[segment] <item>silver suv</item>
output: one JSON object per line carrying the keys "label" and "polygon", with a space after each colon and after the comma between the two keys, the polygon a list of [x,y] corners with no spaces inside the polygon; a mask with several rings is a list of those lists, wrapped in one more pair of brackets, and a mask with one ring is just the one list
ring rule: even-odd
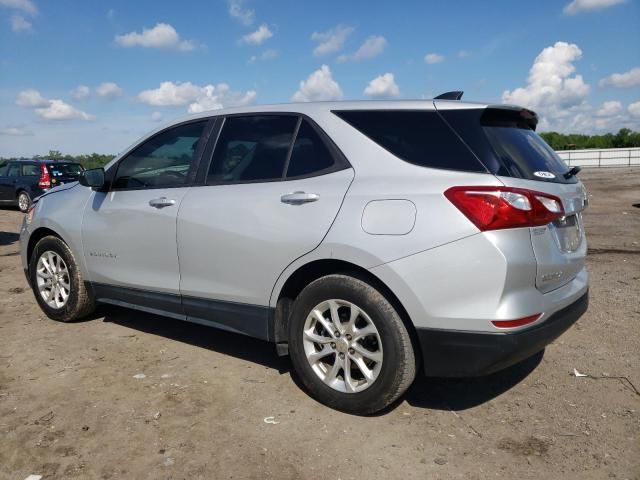
{"label": "silver suv", "polygon": [[21,233],[22,263],[38,303],[49,318],[68,322],[90,314],[96,302],[114,304],[229,330],[275,343],[279,354],[289,354],[295,371],[313,397],[334,408],[363,415],[375,412],[395,401],[411,384],[418,370],[429,376],[477,376],[497,371],[537,353],[572,325],[587,309],[586,243],[581,215],[587,201],[582,183],[535,132],[537,117],[532,111],[518,107],[438,99],[425,101],[310,103],[237,108],[207,112],[173,123],[142,138],[104,168],[84,171],[79,182],[56,187],[39,198],[26,215]]}

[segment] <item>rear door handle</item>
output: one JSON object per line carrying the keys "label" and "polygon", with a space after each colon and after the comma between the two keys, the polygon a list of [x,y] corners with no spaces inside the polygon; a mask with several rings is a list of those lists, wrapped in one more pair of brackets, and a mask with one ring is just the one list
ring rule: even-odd
{"label": "rear door handle", "polygon": [[162,208],[170,206],[175,205],[176,201],[173,199],[169,199],[165,197],[161,197],[159,198],[153,199],[149,201],[149,205],[155,208]]}
{"label": "rear door handle", "polygon": [[281,202],[284,203],[294,205],[299,205],[312,202],[319,200],[319,195],[312,193],[308,193],[301,191],[291,193],[287,194],[281,196]]}

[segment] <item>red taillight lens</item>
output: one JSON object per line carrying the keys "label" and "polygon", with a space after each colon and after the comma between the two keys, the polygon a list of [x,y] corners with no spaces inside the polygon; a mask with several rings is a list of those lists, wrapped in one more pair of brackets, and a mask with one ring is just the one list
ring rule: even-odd
{"label": "red taillight lens", "polygon": [[495,320],[490,322],[496,327],[499,328],[513,328],[523,326],[534,322],[540,318],[542,314],[537,314],[519,319],[509,320]]}
{"label": "red taillight lens", "polygon": [[38,182],[38,186],[42,188],[50,188],[51,186],[51,182],[50,175],[47,168],[45,164],[40,164],[40,176]]}
{"label": "red taillight lens", "polygon": [[542,226],[564,216],[564,212],[561,200],[557,197],[548,194],[525,189],[506,187],[490,187],[484,186],[479,187],[467,186],[463,187],[452,187],[443,194],[482,231],[522,227]]}

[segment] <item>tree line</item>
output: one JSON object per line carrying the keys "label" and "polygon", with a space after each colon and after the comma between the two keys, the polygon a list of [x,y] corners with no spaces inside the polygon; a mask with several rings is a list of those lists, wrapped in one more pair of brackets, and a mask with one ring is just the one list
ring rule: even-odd
{"label": "tree line", "polygon": [[635,132],[627,128],[623,128],[617,133],[610,133],[599,135],[563,134],[555,132],[544,132],[540,134],[545,141],[555,150],[590,149],[625,148],[640,147],[640,132]]}
{"label": "tree line", "polygon": [[[564,134],[556,132],[542,132],[540,134],[549,145],[555,150],[588,149],[627,148],[640,147],[640,132],[636,132],[626,128],[622,128],[618,133],[610,133],[599,135],[569,134]],[[101,167],[113,159],[115,155],[93,153],[91,154],[75,155],[64,154],[57,150],[50,150],[47,154],[34,156],[33,159],[45,159],[71,161],[82,164],[86,169]],[[14,160],[17,158],[6,158],[0,157],[0,160]]]}

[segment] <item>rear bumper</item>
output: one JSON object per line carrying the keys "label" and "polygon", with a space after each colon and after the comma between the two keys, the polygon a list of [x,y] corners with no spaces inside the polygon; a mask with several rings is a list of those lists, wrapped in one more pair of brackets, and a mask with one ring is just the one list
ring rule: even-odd
{"label": "rear bumper", "polygon": [[577,300],[553,314],[542,323],[527,329],[511,333],[492,333],[418,328],[417,333],[422,352],[425,376],[441,377],[468,377],[486,375],[503,369],[521,361],[537,353],[567,330],[586,312],[588,305],[588,291]]}

